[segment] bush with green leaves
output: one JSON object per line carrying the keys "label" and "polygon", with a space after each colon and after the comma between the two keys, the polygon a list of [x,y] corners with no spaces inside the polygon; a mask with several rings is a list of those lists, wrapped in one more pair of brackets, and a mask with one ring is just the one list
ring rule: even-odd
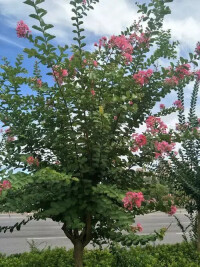
{"label": "bush with green leaves", "polygon": [[[177,68],[185,69],[188,62],[196,64],[195,57],[190,53],[190,60],[182,58],[175,63],[177,42],[171,42],[170,30],[163,30],[163,18],[171,12],[168,3],[173,0],[152,0],[147,4],[138,4],[138,10],[142,15],[139,23],[135,22],[118,36],[102,37],[96,45],[94,52],[86,50],[83,21],[88,12],[99,0],[74,0],[70,2],[73,14],[72,21],[74,37],[74,44],[61,46],[54,42],[55,37],[48,31],[54,26],[45,22],[46,10],[41,7],[44,0],[26,0],[25,3],[33,8],[34,12],[30,16],[38,22],[33,27],[40,35],[31,35],[29,28],[23,21],[18,22],[17,35],[28,39],[32,47],[23,49],[34,66],[33,73],[28,73],[23,64],[23,55],[18,56],[13,66],[5,57],[1,65],[0,80],[0,118],[4,129],[0,154],[2,173],[12,184],[12,189],[2,192],[0,203],[0,211],[33,212],[33,216],[11,227],[1,227],[1,231],[18,229],[32,219],[36,220],[49,218],[62,224],[62,230],[74,245],[75,267],[82,266],[83,249],[90,242],[101,244],[114,241],[126,246],[148,243],[163,235],[163,231],[144,236],[138,236],[132,226],[135,216],[155,210],[169,211],[167,206],[146,201],[140,191],[141,185],[136,178],[135,166],[142,166],[146,162],[150,162],[155,159],[147,154],[133,154],[136,148],[132,147],[131,136],[151,113],[152,109],[158,101],[180,85],[184,86],[194,79],[194,75],[187,75],[177,81]],[[171,67],[170,72],[159,64],[160,59],[168,60]],[[136,200],[131,203],[128,194],[124,201],[125,209],[122,200],[128,190]],[[142,147],[146,140],[137,135],[138,146]],[[163,115],[168,114],[176,108],[163,111]],[[47,68],[47,77],[39,70]],[[29,88],[32,93],[26,94],[24,88]]]}
{"label": "bush with green leaves", "polygon": [[[194,246],[188,243],[181,243],[183,244],[169,245],[164,245],[141,247],[132,247],[129,249],[122,248],[114,246],[111,251],[105,249],[103,250],[85,250],[83,257],[83,267],[114,267],[112,266],[122,267],[177,267],[181,266],[196,267],[200,266],[200,255],[195,251]],[[5,257],[5,256],[0,258],[0,267],[70,267],[74,267],[73,250],[66,251],[64,248],[56,248],[51,250],[49,249],[39,252],[40,251],[13,255]]]}

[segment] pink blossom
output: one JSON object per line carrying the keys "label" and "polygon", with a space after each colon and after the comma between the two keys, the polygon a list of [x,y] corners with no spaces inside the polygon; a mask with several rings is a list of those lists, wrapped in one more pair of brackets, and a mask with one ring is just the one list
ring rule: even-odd
{"label": "pink blossom", "polygon": [[143,228],[141,224],[139,223],[137,223],[137,230],[140,232],[144,231],[143,230]]}
{"label": "pink blossom", "polygon": [[35,158],[32,156],[31,156],[26,159],[28,160],[26,160],[29,165],[34,165],[39,166],[39,162],[37,158]]}
{"label": "pink blossom", "polygon": [[110,43],[111,47],[116,47],[122,51],[131,54],[133,53],[133,47],[128,39],[123,35],[119,36],[113,36],[115,35],[111,36],[110,40],[109,41],[109,45]]}
{"label": "pink blossom", "polygon": [[174,215],[176,213],[177,209],[175,205],[173,205],[172,204],[171,209],[168,213],[170,216]]}
{"label": "pink blossom", "polygon": [[95,96],[96,92],[95,94],[95,90],[91,89],[93,90],[90,91],[93,96]]}
{"label": "pink blossom", "polygon": [[184,106],[183,106],[181,101],[180,100],[176,100],[173,104],[179,109],[184,109]]}
{"label": "pink blossom", "polygon": [[93,63],[94,67],[97,67],[98,65],[97,61],[94,60]]}
{"label": "pink blossom", "polygon": [[140,208],[141,206],[142,201],[145,201],[144,197],[142,192],[137,192],[139,193],[133,192],[127,192],[125,197],[123,198],[122,202],[124,203],[124,207],[128,209],[128,210],[132,210],[133,208],[133,203],[136,207]]}
{"label": "pink blossom", "polygon": [[195,51],[197,55],[200,55],[200,42],[198,42],[196,46]]}
{"label": "pink blossom", "polygon": [[65,69],[59,68],[58,66],[54,66],[53,69],[53,74],[55,81],[59,83],[60,86],[63,82],[63,78],[67,76],[68,76],[68,71]]}
{"label": "pink blossom", "polygon": [[125,58],[127,65],[130,61],[131,63],[133,59],[131,54],[127,53],[123,53],[123,55]]}
{"label": "pink blossom", "polygon": [[134,146],[129,149],[133,152],[137,152],[139,149],[139,147],[135,146]]}
{"label": "pink blossom", "polygon": [[191,75],[190,68],[191,68],[190,64],[182,64],[184,65],[179,65],[175,70],[176,76],[177,74],[178,79],[182,79],[186,76],[190,76]]}
{"label": "pink blossom", "polygon": [[37,79],[36,84],[37,82],[38,87],[42,87],[42,83],[41,79]]}
{"label": "pink blossom", "polygon": [[150,42],[149,41],[149,37],[146,36],[145,33],[141,33],[141,35],[139,36],[137,36],[137,40],[139,44],[146,43]]}
{"label": "pink blossom", "polygon": [[[103,47],[107,46],[107,38],[105,37],[103,37],[99,39],[99,47],[100,49],[103,45]],[[98,46],[98,45],[97,44],[97,46]]]}
{"label": "pink blossom", "polygon": [[10,142],[15,141],[15,137],[11,136],[8,136],[7,138],[7,142]]}
{"label": "pink blossom", "polygon": [[87,64],[87,60],[85,58],[83,61],[84,64]]}
{"label": "pink blossom", "polygon": [[138,147],[141,147],[147,144],[147,139],[145,135],[141,134],[133,134],[132,137],[134,138],[135,142]]}
{"label": "pink blossom", "polygon": [[162,141],[160,142],[156,141],[154,145],[155,145],[156,152],[155,153],[155,158],[162,157],[160,156],[166,155],[174,149],[175,145],[175,143],[169,143],[166,141]]}
{"label": "pink blossom", "polygon": [[146,122],[147,132],[151,132],[152,134],[161,133],[166,133],[167,129],[167,126],[160,118],[152,116],[149,116],[146,120]]}
{"label": "pink blossom", "polygon": [[74,55],[72,55],[69,59],[69,61],[72,61],[74,59]]}
{"label": "pink blossom", "polygon": [[20,38],[26,38],[31,31],[30,30],[27,24],[24,23],[23,20],[19,20],[21,21],[17,22],[17,28],[16,26],[17,36]]}
{"label": "pink blossom", "polygon": [[159,159],[157,158],[162,157],[162,154],[157,152],[155,152],[155,159]]}
{"label": "pink blossom", "polygon": [[117,120],[118,117],[116,116],[114,116],[114,120]]}
{"label": "pink blossom", "polygon": [[198,124],[200,124],[200,118],[198,118]]}
{"label": "pink blossom", "polygon": [[60,165],[60,161],[58,159],[55,163],[56,165]]}
{"label": "pink blossom", "polygon": [[86,5],[87,1],[86,3],[86,0],[82,0],[82,4],[85,5]]}
{"label": "pink blossom", "polygon": [[148,46],[148,43],[150,39],[151,38],[147,37],[145,33],[141,33],[140,36],[135,33],[134,33],[130,35],[130,40],[133,42],[138,42],[138,44],[147,44]]}
{"label": "pink blossom", "polygon": [[141,86],[142,86],[147,83],[149,82],[149,78],[152,76],[153,72],[153,70],[151,69],[146,70],[148,71],[140,71],[137,73],[133,75],[133,78],[136,82],[138,84]]}
{"label": "pink blossom", "polygon": [[166,78],[164,82],[165,84],[170,86],[174,86],[178,85],[179,81],[179,79],[175,76],[170,77],[172,78]]}
{"label": "pink blossom", "polygon": [[97,41],[96,43],[95,41],[94,46],[98,46]]}
{"label": "pink blossom", "polygon": [[200,81],[200,70],[199,70],[195,72],[196,76],[197,76],[197,80]]}
{"label": "pink blossom", "polygon": [[11,184],[10,181],[6,180],[4,180],[2,184],[2,188],[6,189],[10,189],[11,188]]}
{"label": "pink blossom", "polygon": [[63,69],[62,72],[62,76],[64,77],[68,76],[68,71],[65,69]]}
{"label": "pink blossom", "polygon": [[160,109],[165,109],[165,105],[164,104],[160,104]]}
{"label": "pink blossom", "polygon": [[133,105],[133,101],[129,101],[129,105]]}

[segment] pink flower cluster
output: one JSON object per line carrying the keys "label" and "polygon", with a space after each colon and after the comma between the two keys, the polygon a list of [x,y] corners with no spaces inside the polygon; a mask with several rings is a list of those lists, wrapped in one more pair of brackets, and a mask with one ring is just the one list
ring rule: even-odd
{"label": "pink flower cluster", "polygon": [[133,59],[132,60],[133,47],[129,39],[127,38],[123,35],[119,36],[114,36],[114,35],[110,37],[109,44],[112,47],[116,47],[121,51],[123,56],[125,57],[126,63],[127,65],[130,61],[131,63]]}
{"label": "pink flower cluster", "polygon": [[[191,67],[190,64],[182,64],[184,65],[180,65],[175,69],[174,74],[172,77],[166,78],[164,82],[165,84],[170,86],[174,86],[178,85],[179,81],[183,79],[187,76],[190,76],[192,74],[190,70]],[[172,67],[168,68],[170,70],[168,74],[171,75],[171,68]]]}
{"label": "pink flower cluster", "polygon": [[92,96],[95,96],[96,93],[94,89],[93,89],[89,92],[91,92]]}
{"label": "pink flower cluster", "polygon": [[160,109],[162,109],[160,110],[165,109],[165,105],[164,104],[160,104]]}
{"label": "pink flower cluster", "polygon": [[3,183],[0,183],[0,195],[1,193],[4,189],[10,189],[11,188],[11,184],[10,181],[6,180],[4,180]]}
{"label": "pink flower cluster", "polygon": [[148,132],[149,132],[153,134],[160,133],[166,133],[167,129],[167,126],[160,118],[152,116],[149,116],[146,120],[147,133]]}
{"label": "pink flower cluster", "polygon": [[169,212],[167,213],[171,216],[174,215],[176,213],[177,209],[175,205],[172,205]]}
{"label": "pink flower cluster", "polygon": [[166,141],[162,141],[160,142],[156,141],[154,145],[155,145],[156,152],[155,153],[155,158],[161,157],[165,155],[168,155],[170,151],[171,152],[175,147],[175,143],[169,143]]}
{"label": "pink flower cluster", "polygon": [[127,64],[133,61],[133,57],[132,56],[134,49],[134,45],[141,44],[148,44],[149,40],[145,33],[141,33],[139,36],[135,33],[127,37],[124,35],[117,36],[113,35],[109,40],[104,35],[100,40],[99,38],[99,43],[95,43],[94,45],[100,48],[103,47],[110,49],[112,48],[116,48],[120,51],[122,55],[125,59],[125,63]]}
{"label": "pink flower cluster", "polygon": [[198,42],[196,46],[195,51],[197,55],[200,55],[200,42]]}
{"label": "pink flower cluster", "polygon": [[140,232],[144,231],[143,230],[143,228],[141,224],[139,223],[137,223],[137,230]]}
{"label": "pink flower cluster", "polygon": [[21,21],[17,22],[17,28],[16,26],[17,36],[20,38],[26,38],[29,33],[31,32],[27,24],[25,24],[23,20],[19,20]]}
{"label": "pink flower cluster", "polygon": [[174,86],[178,85],[179,81],[179,79],[175,76],[170,77],[172,78],[166,78],[165,80],[165,84],[172,87],[173,86]]}
{"label": "pink flower cluster", "polygon": [[190,76],[191,75],[190,68],[191,68],[190,64],[185,64],[178,66],[175,70],[176,75],[180,81],[182,79],[186,76]]}
{"label": "pink flower cluster", "polygon": [[130,42],[128,38],[125,38],[127,37],[123,35],[117,36],[113,36],[115,35],[111,36],[111,37],[109,41],[109,45],[110,43],[111,47],[116,47],[120,50],[124,52],[126,52],[130,54],[134,53],[133,52],[133,47]]}
{"label": "pink flower cluster", "polygon": [[128,210],[132,210],[133,208],[133,203],[136,207],[140,208],[143,200],[144,202],[145,200],[142,192],[127,192],[125,197],[123,198],[122,202],[124,203],[124,207],[128,209]]}
{"label": "pink flower cluster", "polygon": [[98,67],[98,63],[95,59],[93,62],[94,67]]}
{"label": "pink flower cluster", "polygon": [[26,159],[28,160],[26,160],[29,165],[34,165],[39,166],[39,162],[37,158],[35,158],[32,156],[31,156]]}
{"label": "pink flower cluster", "polygon": [[99,44],[96,43],[93,45],[98,46],[99,46],[100,49],[102,46],[104,47],[108,45],[107,41],[107,37],[103,36],[103,37],[99,39]]}
{"label": "pink flower cluster", "polygon": [[200,70],[199,70],[195,72],[196,77],[199,82],[200,80]]}
{"label": "pink flower cluster", "polygon": [[37,79],[36,82],[36,83],[39,88],[42,87],[42,83],[41,79]]}
{"label": "pink flower cluster", "polygon": [[147,36],[145,33],[140,33],[142,34],[138,35],[135,33],[134,33],[130,35],[130,39],[131,41],[136,43],[137,42],[139,44],[146,44],[148,45],[150,38],[148,37]]}
{"label": "pink flower cluster", "polygon": [[134,145],[131,149],[132,152],[134,152],[138,151],[138,149],[147,144],[147,140],[146,136],[142,134],[139,134],[135,133],[137,134],[132,134],[132,136],[134,140]]}
{"label": "pink flower cluster", "polygon": [[133,78],[136,82],[138,84],[142,87],[143,85],[148,83],[149,82],[149,78],[152,76],[153,72],[153,70],[151,69],[146,70],[148,71],[140,71],[137,73],[133,75]]}
{"label": "pink flower cluster", "polygon": [[173,103],[174,105],[175,106],[179,109],[184,109],[184,107],[181,101],[179,100],[177,100]]}
{"label": "pink flower cluster", "polygon": [[8,136],[7,138],[7,142],[12,142],[16,140],[14,136]]}
{"label": "pink flower cluster", "polygon": [[63,78],[67,76],[68,76],[68,71],[65,69],[59,68],[58,66],[54,66],[53,68],[53,72],[54,80],[59,83],[60,86],[63,82]]}
{"label": "pink flower cluster", "polygon": [[136,231],[142,232],[143,230],[143,228],[141,224],[139,223],[138,222],[136,226],[131,226],[132,233],[133,232],[138,232]]}

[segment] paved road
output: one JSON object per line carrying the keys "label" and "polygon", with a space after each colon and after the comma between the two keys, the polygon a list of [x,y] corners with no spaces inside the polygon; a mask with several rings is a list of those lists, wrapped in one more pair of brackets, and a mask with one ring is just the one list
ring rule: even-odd
{"label": "paved road", "polygon": [[[21,231],[15,231],[12,233],[9,232],[5,233],[0,233],[0,252],[8,254],[19,253],[30,250],[29,243],[33,241],[37,247],[41,249],[49,246],[53,247],[57,246],[61,247],[65,247],[68,249],[72,247],[71,243],[69,239],[65,237],[61,229],[61,224],[53,222],[50,219],[45,221],[31,221],[26,225],[21,227]],[[158,242],[161,243],[176,243],[182,241],[182,235],[181,231],[177,226],[175,218],[167,215],[163,213],[158,212],[156,213],[150,214],[143,216],[138,216],[136,222],[142,223],[143,229],[143,234],[151,233],[155,230],[157,230],[163,227],[168,227],[171,223],[171,225],[163,241]],[[25,216],[16,214],[9,215],[5,214],[0,214],[0,226],[9,225],[13,225],[17,222],[25,218]],[[189,221],[185,215],[185,210],[178,210],[177,215],[185,227]]]}

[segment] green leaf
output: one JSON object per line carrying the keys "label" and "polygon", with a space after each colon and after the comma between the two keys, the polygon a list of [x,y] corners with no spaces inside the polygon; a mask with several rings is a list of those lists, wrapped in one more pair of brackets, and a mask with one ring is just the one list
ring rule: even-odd
{"label": "green leaf", "polygon": [[35,3],[37,5],[42,3],[46,1],[44,0],[36,0]]}
{"label": "green leaf", "polygon": [[43,32],[42,28],[36,25],[33,25],[32,28],[41,32]]}
{"label": "green leaf", "polygon": [[196,66],[198,66],[198,63],[196,61],[192,61],[192,63]]}
{"label": "green leaf", "polygon": [[38,36],[34,39],[39,40],[41,40],[39,41],[45,42],[45,40],[42,36]]}
{"label": "green leaf", "polygon": [[189,53],[190,60],[193,60],[193,54],[191,53]]}
{"label": "green leaf", "polygon": [[34,14],[32,14],[28,15],[32,18],[37,19],[35,20],[39,20],[40,19],[38,15]]}
{"label": "green leaf", "polygon": [[54,27],[52,24],[47,24],[44,26],[44,30],[50,29]]}
{"label": "green leaf", "polygon": [[53,35],[49,35],[47,38],[47,41],[49,41],[57,37]]}
{"label": "green leaf", "polygon": [[31,0],[27,0],[22,3],[24,3],[31,6],[35,7],[35,5],[33,1]]}

